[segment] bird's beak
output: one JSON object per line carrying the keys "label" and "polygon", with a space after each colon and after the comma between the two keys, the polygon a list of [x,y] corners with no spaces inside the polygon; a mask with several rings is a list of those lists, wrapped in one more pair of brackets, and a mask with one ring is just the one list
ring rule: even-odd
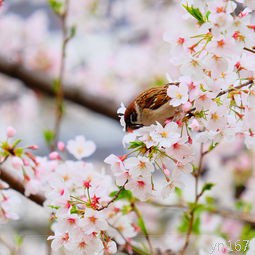
{"label": "bird's beak", "polygon": [[131,133],[133,132],[133,129],[129,127],[127,127],[126,130],[126,132]]}

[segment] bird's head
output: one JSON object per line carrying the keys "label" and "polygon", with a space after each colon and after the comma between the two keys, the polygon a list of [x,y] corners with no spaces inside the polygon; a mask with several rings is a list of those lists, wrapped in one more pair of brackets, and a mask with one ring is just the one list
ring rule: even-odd
{"label": "bird's head", "polygon": [[124,118],[126,125],[126,131],[131,131],[139,128],[143,126],[143,124],[139,123],[140,121],[140,112],[137,111],[137,106],[136,108],[135,102],[132,102],[127,108],[124,114]]}

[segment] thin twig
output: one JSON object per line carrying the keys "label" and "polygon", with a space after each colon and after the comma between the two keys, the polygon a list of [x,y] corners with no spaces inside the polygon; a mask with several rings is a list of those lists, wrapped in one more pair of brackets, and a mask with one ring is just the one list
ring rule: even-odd
{"label": "thin twig", "polygon": [[68,43],[71,38],[68,34],[67,17],[68,17],[69,7],[69,0],[65,0],[65,8],[63,13],[59,16],[61,20],[61,27],[63,36],[62,43],[61,52],[60,67],[59,74],[57,82],[56,97],[56,115],[54,129],[54,140],[51,147],[51,150],[55,150],[56,144],[59,138],[60,128],[63,115],[63,107],[64,97],[63,82],[65,67],[66,50],[67,46]]}
{"label": "thin twig", "polygon": [[232,87],[228,89],[222,91],[215,97],[217,98],[223,95],[231,92],[235,90],[237,90],[249,85],[253,84],[255,82],[252,80],[251,80],[247,81],[247,82],[235,87]]}
{"label": "thin twig", "polygon": [[[142,231],[148,244],[150,252],[151,255],[154,255],[154,251],[150,238],[149,234],[146,227],[144,225],[144,227],[143,231]],[[137,216],[139,220],[140,219],[142,222],[143,220],[143,219],[142,215],[140,211],[137,207],[134,201],[131,205],[133,210]]]}
{"label": "thin twig", "polygon": [[[131,246],[130,242],[128,241],[130,240],[127,240],[123,233],[121,231],[108,221],[107,220],[108,225],[115,230],[116,230],[121,237],[126,243],[126,244]],[[131,252],[127,251],[128,255],[130,255],[130,253]]]}
{"label": "thin twig", "polygon": [[244,50],[246,50],[247,51],[255,54],[255,50],[245,47],[244,46]]}
{"label": "thin twig", "polygon": [[127,179],[123,186],[121,186],[121,187],[111,200],[105,205],[100,207],[95,210],[100,211],[101,211],[109,207],[109,205],[113,203],[117,198],[118,200],[118,198],[120,194],[124,189],[126,184],[127,184],[128,180]]}
{"label": "thin twig", "polygon": [[199,199],[200,198],[202,194],[201,191],[199,194],[198,189],[198,185],[199,179],[201,172],[202,168],[203,156],[204,158],[203,151],[203,144],[201,144],[200,149],[200,157],[199,161],[198,168],[194,175],[195,179],[195,199],[194,204],[192,208],[189,213],[190,217],[189,223],[184,245],[180,253],[180,255],[184,255],[189,244],[192,231],[194,222],[196,206],[197,206]]}

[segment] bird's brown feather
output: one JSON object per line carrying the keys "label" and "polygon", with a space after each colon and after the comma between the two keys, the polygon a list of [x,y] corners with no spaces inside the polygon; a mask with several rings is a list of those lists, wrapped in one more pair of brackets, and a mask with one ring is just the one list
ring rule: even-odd
{"label": "bird's brown feather", "polygon": [[[173,85],[177,85],[180,83],[169,83],[164,86],[160,87],[155,87],[147,90],[143,92],[136,97],[133,102],[130,103],[125,112],[124,117],[126,124],[128,128],[134,129],[138,128],[142,126],[147,126],[153,124],[157,122],[164,124],[165,120],[173,117],[177,113],[178,109],[174,107],[169,104],[170,97],[167,94],[167,90],[169,86]],[[134,120],[131,119],[136,119]]]}
{"label": "bird's brown feather", "polygon": [[176,83],[168,83],[167,85],[160,87],[156,87],[149,89],[145,91],[137,97],[136,102],[142,109],[148,109],[146,108],[153,110],[157,109],[161,106],[168,102],[170,98],[167,94],[167,90],[170,85],[176,85]]}

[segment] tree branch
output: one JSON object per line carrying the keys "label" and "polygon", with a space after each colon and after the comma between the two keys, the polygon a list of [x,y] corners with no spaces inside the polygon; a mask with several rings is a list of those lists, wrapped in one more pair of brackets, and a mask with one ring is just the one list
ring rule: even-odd
{"label": "tree branch", "polygon": [[249,49],[251,48],[244,47],[244,51],[245,49],[247,51],[255,54],[255,50],[253,49]]}
{"label": "tree branch", "polygon": [[[255,225],[255,214],[246,213],[242,212],[239,212],[228,209],[220,208],[207,208],[209,209],[205,211],[209,213],[210,214],[214,214],[222,216],[224,218],[228,218],[237,220],[250,224]],[[150,203],[151,205],[166,208],[174,208],[185,211],[189,209],[187,204],[162,204],[155,201],[151,201]]]}
{"label": "tree branch", "polygon": [[[53,86],[53,79],[52,79],[41,72],[29,70],[23,67],[20,63],[16,63],[0,55],[0,73],[4,74],[13,78],[21,80],[24,84],[27,87],[34,90],[39,91],[49,96],[54,97],[56,93]],[[83,92],[71,84],[64,84],[63,94],[65,99],[80,105],[100,114],[104,115],[113,119],[118,120],[117,114],[116,114],[118,106],[114,104],[112,100],[83,93]]]}
{"label": "tree branch", "polygon": [[69,12],[69,4],[70,4],[69,0],[65,0],[65,7],[64,12],[60,15],[58,15],[60,19],[61,23],[62,37],[61,53],[60,64],[60,68],[58,78],[56,93],[56,113],[54,129],[54,138],[53,142],[51,146],[51,151],[54,151],[57,145],[57,142],[59,138],[60,129],[63,116],[64,98],[63,84],[64,76],[66,61],[66,51],[68,43],[72,37],[68,34],[68,29],[67,20]]}
{"label": "tree branch", "polygon": [[245,83],[241,84],[238,86],[229,88],[229,89],[221,91],[216,97],[217,98],[227,93],[229,93],[235,90],[241,89],[242,88],[246,86],[248,86],[254,83],[253,80],[250,80]]}
{"label": "tree branch", "polygon": [[22,182],[18,180],[9,173],[8,172],[7,170],[2,167],[0,170],[0,179],[8,184],[10,188],[18,192],[28,198],[32,201],[41,206],[43,206],[44,200],[45,202],[45,197],[41,195],[35,195],[25,196],[25,188]]}
{"label": "tree branch", "polygon": [[116,200],[117,200],[120,194],[124,189],[126,184],[127,184],[128,180],[127,179],[123,186],[122,185],[118,191],[114,196],[107,204],[100,207],[95,210],[100,211],[101,211],[109,207],[110,203],[111,204]]}
{"label": "tree branch", "polygon": [[199,194],[198,189],[198,184],[200,176],[202,169],[202,165],[204,156],[203,151],[203,142],[200,146],[200,157],[197,170],[196,171],[194,174],[195,180],[195,199],[193,207],[189,209],[189,220],[188,229],[186,235],[185,242],[183,247],[181,250],[180,255],[184,255],[189,245],[195,218],[195,214],[199,200],[202,194],[202,190]]}

